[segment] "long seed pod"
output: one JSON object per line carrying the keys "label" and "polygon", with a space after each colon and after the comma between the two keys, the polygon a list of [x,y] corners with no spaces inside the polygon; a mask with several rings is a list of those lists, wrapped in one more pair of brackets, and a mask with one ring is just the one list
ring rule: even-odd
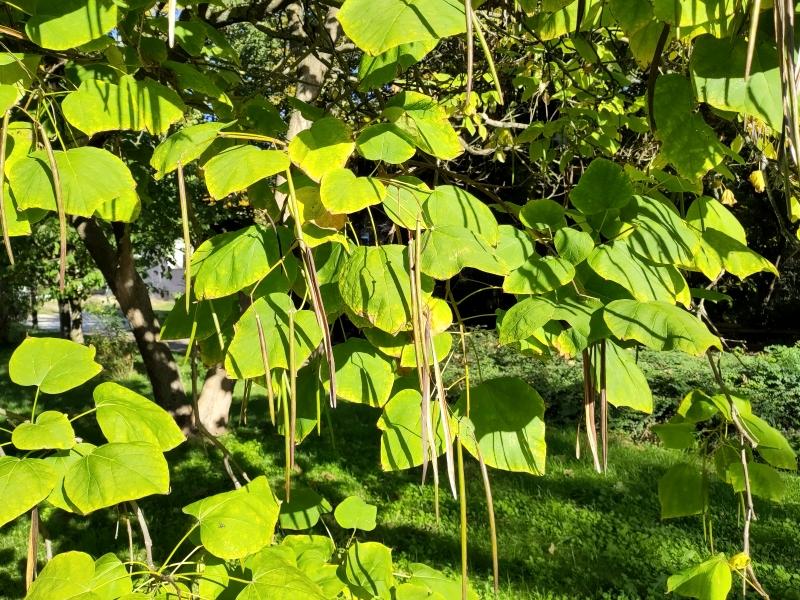
{"label": "long seed pod", "polygon": [[469,588],[468,585],[468,528],[466,498],[466,491],[462,442],[459,436],[456,443],[457,449],[458,479],[459,481],[459,504],[460,526],[460,540],[462,575],[461,580],[462,587],[461,594],[462,600],[467,600]]}
{"label": "long seed pod", "polygon": [[493,502],[493,498],[488,471],[479,446],[476,446],[486,497],[489,521],[492,555],[493,577],[493,586],[495,597],[499,592],[499,556],[497,538],[497,532],[494,507]]}
{"label": "long seed pod", "polygon": [[281,379],[282,384],[280,389],[281,405],[283,415],[284,437],[284,450],[285,454],[284,473],[285,501],[290,503],[291,485],[291,473],[292,469],[290,439],[288,432],[290,425],[290,421],[288,403],[288,384],[285,370]]}
{"label": "long seed pod", "polygon": [[265,384],[267,392],[268,403],[271,423],[274,427],[276,425],[275,410],[275,402],[273,389],[272,385],[271,370],[263,327],[260,316],[256,311],[255,315],[261,356],[265,372]]}
{"label": "long seed pod", "polygon": [[425,328],[426,343],[429,348],[430,355],[433,365],[434,378],[437,392],[439,411],[439,415],[442,426],[444,437],[446,462],[448,471],[448,476],[452,493],[454,498],[458,499],[454,455],[453,457],[452,438],[449,421],[449,413],[443,379],[431,332],[430,312],[425,310]]}
{"label": "long seed pod", "polygon": [[596,421],[595,416],[595,399],[591,358],[588,350],[583,350],[584,399],[584,404],[585,420],[587,437],[596,472],[601,472],[601,467],[598,453]]}
{"label": "long seed pod", "polygon": [[757,32],[760,18],[761,0],[753,0],[751,7],[750,27],[747,53],[745,69],[745,81],[748,81],[750,75],[757,37]]}
{"label": "long seed pod", "polygon": [[51,143],[41,122],[37,121],[38,126],[51,170],[59,222],[60,256],[59,281],[59,291],[63,292],[65,288],[67,243],[67,230],[66,217],[59,171]]}
{"label": "long seed pod", "polygon": [[304,268],[303,270],[305,281],[311,297],[313,309],[323,334],[323,347],[328,365],[329,379],[329,399],[331,407],[336,408],[336,373],[335,359],[333,354],[331,334],[322,296],[313,254],[305,241],[302,226],[291,169],[286,169],[286,176],[289,192],[287,204],[294,222],[296,239],[300,249]]}
{"label": "long seed pod", "polygon": [[469,107],[470,103],[473,85],[474,57],[474,35],[473,28],[472,5],[471,0],[464,0],[466,28],[466,78],[465,107]]}
{"label": "long seed pod", "polygon": [[168,42],[170,48],[174,47],[175,31],[177,12],[177,0],[168,0]]}
{"label": "long seed pod", "polygon": [[34,507],[31,511],[31,521],[28,542],[25,580],[26,590],[29,590],[36,576],[36,571],[38,559],[39,533],[39,514],[38,507]]}
{"label": "long seed pod", "polygon": [[4,173],[7,138],[7,133],[10,115],[10,110],[7,110],[3,117],[2,126],[0,129],[0,226],[2,229],[3,241],[9,261],[12,266],[15,264],[9,233],[6,216],[5,201]]}
{"label": "long seed pod", "polygon": [[289,421],[290,427],[288,432],[290,453],[289,462],[291,467],[294,468],[295,462],[296,424],[297,396],[297,372],[295,344],[295,321],[294,310],[290,310],[288,315],[289,317],[289,346],[288,365],[290,386],[289,393]]}
{"label": "long seed pod", "polygon": [[607,471],[608,457],[608,412],[607,389],[606,358],[606,340],[600,341],[600,398],[601,422],[602,467],[604,473]]}
{"label": "long seed pod", "polygon": [[498,96],[497,100],[498,104],[503,105],[504,103],[504,97],[501,84],[495,64],[487,41],[485,37],[478,17],[475,11],[473,9],[471,12],[478,39],[487,61],[489,68]]}
{"label": "long seed pod", "polygon": [[191,246],[190,231],[188,211],[188,205],[185,186],[185,181],[183,167],[180,161],[177,164],[177,176],[183,235],[184,249],[184,271],[186,312],[190,312],[191,297],[191,256],[192,250]]}

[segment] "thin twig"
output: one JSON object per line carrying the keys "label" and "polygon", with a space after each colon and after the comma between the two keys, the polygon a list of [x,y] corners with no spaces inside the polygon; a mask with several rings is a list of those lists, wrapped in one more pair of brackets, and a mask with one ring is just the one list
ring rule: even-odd
{"label": "thin twig", "polygon": [[130,500],[130,504],[134,511],[141,531],[146,555],[146,563],[151,570],[155,570],[155,566],[152,553],[152,540],[146,520],[143,512],[135,500]]}
{"label": "thin twig", "polygon": [[37,120],[37,123],[48,159],[52,175],[57,210],[59,222],[60,256],[59,281],[59,291],[63,292],[65,288],[66,264],[67,242],[67,230],[66,217],[59,170],[51,143],[41,122]]}
{"label": "thin twig", "polygon": [[7,133],[10,115],[10,108],[4,115],[2,123],[2,129],[0,129],[0,225],[2,228],[2,232],[4,244],[9,261],[12,266],[15,264],[10,238],[6,215],[5,200],[5,180],[4,175],[7,139]]}

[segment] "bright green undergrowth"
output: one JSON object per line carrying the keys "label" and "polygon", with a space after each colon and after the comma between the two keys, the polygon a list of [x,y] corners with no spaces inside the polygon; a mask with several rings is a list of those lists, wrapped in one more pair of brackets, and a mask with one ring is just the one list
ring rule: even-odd
{"label": "bright green undergrowth", "polygon": [[[498,348],[491,333],[473,335],[479,360],[473,366],[473,378],[516,373],[532,382],[548,401],[548,475],[541,477],[492,471],[492,483],[498,527],[502,598],[562,599],[601,598],[627,599],[664,597],[667,576],[708,556],[700,517],[660,522],[657,482],[661,475],[684,455],[643,441],[650,418],[614,412],[609,471],[605,476],[594,473],[585,450],[582,460],[575,459],[575,428],[571,417],[579,408],[579,365],[559,361],[541,364]],[[420,471],[386,474],[379,471],[379,434],[374,424],[379,412],[366,407],[342,403],[330,416],[334,431],[324,428],[321,437],[312,436],[298,450],[295,483],[312,487],[335,504],[353,493],[379,506],[377,529],[362,536],[391,546],[399,562],[424,562],[454,574],[459,570],[458,506],[442,487],[439,525],[434,518],[434,487],[420,485]],[[163,558],[190,524],[181,507],[197,499],[231,488],[218,453],[195,440],[168,454],[172,471],[172,494],[139,502],[149,519],[157,558]],[[789,494],[782,504],[757,501],[758,521],[753,525],[752,544],[759,576],[773,598],[800,599],[800,559],[796,550],[800,532],[800,478],[784,474]],[[283,441],[267,422],[265,401],[259,393],[252,397],[247,425],[238,425],[240,385],[232,412],[234,429],[224,440],[251,477],[266,472],[279,495],[283,464]],[[75,548],[97,555],[113,549],[120,557],[127,554],[127,534],[123,525],[118,530],[111,510],[80,519],[57,511],[44,511],[45,523],[57,552]],[[640,358],[656,395],[656,417],[667,416],[684,390],[707,379],[705,362],[673,353],[643,353]],[[470,567],[474,584],[484,597],[491,597],[491,555],[485,497],[477,464],[470,461],[466,464],[469,505]],[[725,364],[730,381],[751,392],[756,402],[766,402],[769,391],[779,385],[781,359],[790,367],[793,349],[774,349],[756,356],[731,357]],[[0,598],[21,598],[27,531],[25,518],[0,530]],[[714,485],[711,499],[714,549],[732,554],[739,550],[738,503],[726,486]],[[13,410],[28,403],[23,390],[9,385],[5,371],[10,351],[0,350],[0,404]],[[79,409],[90,404],[91,395],[81,387],[60,399],[61,408]],[[148,395],[147,381],[139,374],[120,382]]]}

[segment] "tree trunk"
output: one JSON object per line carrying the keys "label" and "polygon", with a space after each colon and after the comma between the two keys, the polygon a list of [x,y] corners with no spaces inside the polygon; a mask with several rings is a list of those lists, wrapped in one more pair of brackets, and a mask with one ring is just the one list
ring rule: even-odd
{"label": "tree trunk", "polygon": [[70,304],[68,300],[63,298],[58,298],[59,328],[60,336],[66,339],[70,339],[71,323],[72,321]]}
{"label": "tree trunk", "polygon": [[120,224],[114,224],[116,247],[109,241],[97,222],[92,219],[79,218],[74,221],[74,226],[119,304],[130,325],[152,387],[155,401],[165,408],[185,414],[186,398],[178,367],[168,346],[158,340],[160,325],[154,313],[146,285],[136,270],[128,227]]}
{"label": "tree trunk", "polygon": [[30,312],[32,328],[36,331],[38,328],[38,302],[36,292],[34,287],[31,287],[29,292],[30,296]]}
{"label": "tree trunk", "polygon": [[212,435],[217,436],[226,432],[229,419],[229,415],[233,392],[236,381],[228,378],[226,370],[220,365],[216,365],[208,370],[198,401],[199,420]]}
{"label": "tree trunk", "polygon": [[70,316],[69,339],[74,342],[81,344],[84,343],[82,311],[82,304],[80,299],[70,297],[68,306],[69,308]]}

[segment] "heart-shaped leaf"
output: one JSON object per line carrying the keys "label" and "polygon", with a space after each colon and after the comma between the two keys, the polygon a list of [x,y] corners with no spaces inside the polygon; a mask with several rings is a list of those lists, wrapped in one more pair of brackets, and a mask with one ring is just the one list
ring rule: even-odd
{"label": "heart-shaped leaf", "polygon": [[265,477],[260,476],[239,489],[214,495],[195,502],[183,508],[183,512],[196,518],[199,523],[201,541],[208,552],[222,559],[235,560],[257,552],[271,543],[279,512],[279,505],[273,494]]}
{"label": "heart-shaped leaf", "polygon": [[386,190],[382,183],[373,177],[356,177],[349,169],[343,168],[330,171],[322,178],[320,189],[320,196],[322,203],[331,214],[349,214],[380,203],[386,195]]}
{"label": "heart-shaped leaf", "polygon": [[143,441],[152,443],[163,451],[171,450],[183,442],[185,437],[170,414],[150,400],[114,382],[105,382],[95,388],[93,394],[96,407],[96,417],[101,430],[109,442],[134,442]]}
{"label": "heart-shaped leaf", "polygon": [[56,411],[45,411],[37,416],[35,423],[26,422],[17,426],[12,433],[12,442],[19,450],[70,449],[75,445],[75,433],[66,414]]}
{"label": "heart-shaped leaf", "polygon": [[79,386],[95,376],[103,369],[94,359],[95,350],[93,346],[84,346],[68,340],[53,338],[38,338],[28,337],[15,350],[9,362],[9,376],[14,383],[23,386],[38,386],[41,392],[49,394],[59,394]]}
{"label": "heart-shaped leaf", "polygon": [[0,458],[0,496],[3,500],[0,504],[0,527],[26,512],[38,504],[48,496],[55,485],[57,480],[57,474],[54,469],[43,460],[30,458],[20,458],[4,456]]}
{"label": "heart-shaped leaf", "polygon": [[130,442],[126,443],[111,443],[99,446],[91,452],[71,465],[66,472],[63,485],[65,494],[70,503],[82,513],[87,513],[126,501],[139,499],[152,494],[165,494],[169,492],[169,474],[167,462],[157,446],[147,442]]}

